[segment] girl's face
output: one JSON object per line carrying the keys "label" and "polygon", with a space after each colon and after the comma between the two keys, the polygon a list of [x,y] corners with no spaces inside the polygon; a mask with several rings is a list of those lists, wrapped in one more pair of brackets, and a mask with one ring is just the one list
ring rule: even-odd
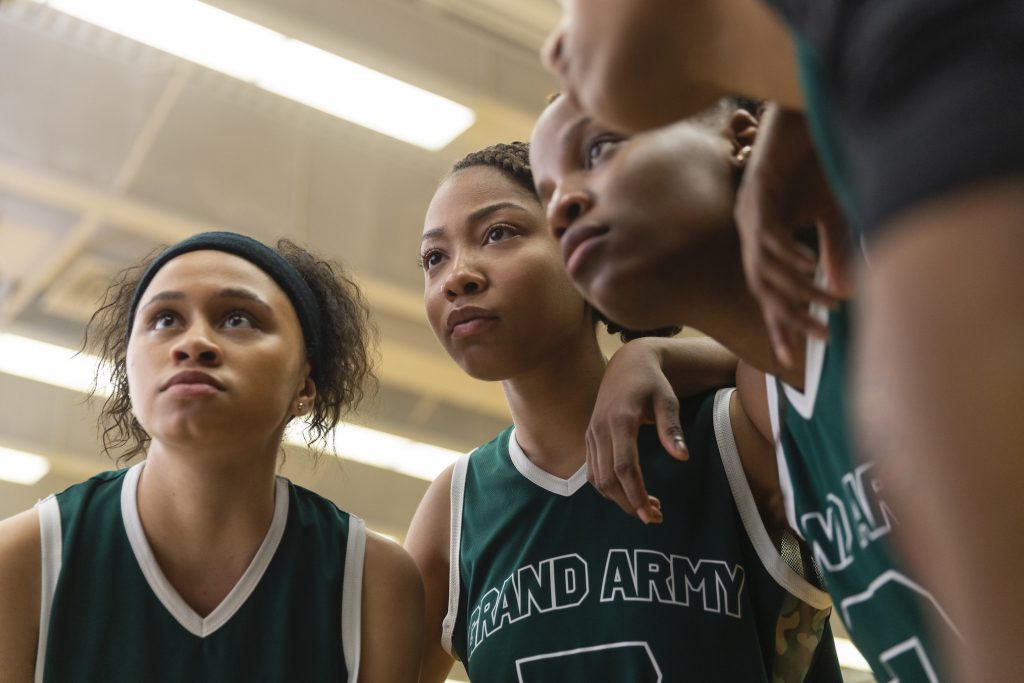
{"label": "girl's face", "polygon": [[[564,264],[571,279],[587,299],[614,320],[633,329],[647,329],[680,323],[672,305],[715,265],[711,260],[720,256],[723,240],[736,239],[732,218],[735,195],[735,139],[698,124],[683,123],[628,138],[598,124],[577,108],[568,97],[562,97],[552,103],[537,122],[531,144],[531,166],[553,235],[560,241]],[[737,241],[734,256],[739,259]]]}
{"label": "girl's face", "polygon": [[236,256],[211,249],[179,255],[159,270],[141,297],[127,351],[127,371],[133,412],[148,434],[156,441],[177,446],[230,447],[280,438],[283,427],[299,399],[310,405],[315,389],[309,375],[300,323],[288,298],[270,277],[253,264]]}
{"label": "girl's face", "polygon": [[576,349],[580,335],[595,336],[589,310],[568,279],[561,264],[558,245],[549,232],[543,211],[533,195],[497,169],[476,165],[453,174],[436,192],[426,213],[420,256],[424,274],[424,302],[432,329],[450,356],[471,376],[486,380],[503,380],[532,370],[561,351]]}

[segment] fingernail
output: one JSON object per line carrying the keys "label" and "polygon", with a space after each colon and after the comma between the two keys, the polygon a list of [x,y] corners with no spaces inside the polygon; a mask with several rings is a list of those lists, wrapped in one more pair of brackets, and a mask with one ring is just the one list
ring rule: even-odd
{"label": "fingernail", "polygon": [[687,447],[684,440],[681,436],[675,436],[674,441],[675,449],[678,456],[682,459],[688,459],[689,456]]}
{"label": "fingernail", "polygon": [[650,524],[650,517],[648,513],[647,508],[643,507],[639,507],[636,511],[637,515],[644,524]]}

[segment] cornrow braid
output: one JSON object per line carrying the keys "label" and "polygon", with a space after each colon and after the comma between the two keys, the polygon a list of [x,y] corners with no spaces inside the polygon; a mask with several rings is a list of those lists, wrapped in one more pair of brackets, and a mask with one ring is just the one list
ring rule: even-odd
{"label": "cornrow braid", "polygon": [[486,166],[496,168],[504,173],[533,195],[537,196],[529,159],[529,143],[518,141],[508,143],[500,143],[469,154],[452,166],[451,174],[476,166]]}

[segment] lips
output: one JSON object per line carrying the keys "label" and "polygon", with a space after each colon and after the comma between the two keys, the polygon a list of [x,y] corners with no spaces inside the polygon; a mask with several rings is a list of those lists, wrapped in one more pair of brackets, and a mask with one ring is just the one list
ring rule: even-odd
{"label": "lips", "polygon": [[561,245],[562,257],[567,269],[572,270],[572,257],[585,243],[608,232],[608,227],[600,225],[583,225],[581,226],[573,226],[567,229],[560,237]]}
{"label": "lips", "polygon": [[470,335],[483,330],[497,320],[497,315],[487,309],[474,306],[466,306],[453,310],[449,315],[447,321],[447,329],[450,335],[457,338]]}
{"label": "lips", "polygon": [[225,387],[221,382],[211,375],[200,371],[183,371],[174,375],[161,387],[160,391],[165,391],[175,386],[181,385],[199,388],[204,386],[223,391]]}

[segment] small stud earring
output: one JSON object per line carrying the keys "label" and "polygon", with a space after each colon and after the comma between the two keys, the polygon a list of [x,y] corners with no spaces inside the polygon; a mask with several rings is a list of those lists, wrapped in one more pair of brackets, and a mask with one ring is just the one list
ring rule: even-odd
{"label": "small stud earring", "polygon": [[752,147],[750,145],[746,145],[741,148],[736,154],[736,158],[738,162],[742,163],[746,162],[752,151]]}
{"label": "small stud earring", "polygon": [[304,409],[304,403],[300,401],[297,405],[298,410],[301,411]]}

